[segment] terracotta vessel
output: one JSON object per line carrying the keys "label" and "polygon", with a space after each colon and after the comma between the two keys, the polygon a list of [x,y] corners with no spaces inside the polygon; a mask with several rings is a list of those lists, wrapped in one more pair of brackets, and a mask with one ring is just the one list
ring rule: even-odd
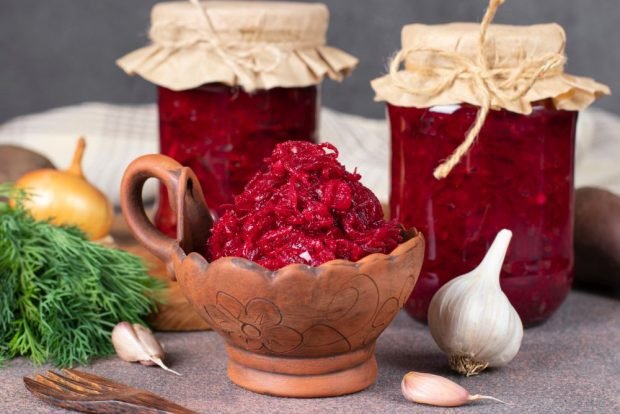
{"label": "terracotta vessel", "polygon": [[[276,271],[271,271],[249,260],[235,257],[221,258],[210,263],[202,255],[213,223],[197,179],[191,170],[163,155],[147,155],[134,160],[126,170],[122,185],[122,207],[127,223],[139,242],[166,263],[171,278],[178,281],[185,295],[208,324],[225,339],[228,353],[228,376],[235,383],[254,392],[291,397],[321,397],[341,395],[359,391],[374,383],[377,376],[377,365],[374,353],[375,341],[401,309],[415,285],[423,261],[424,239],[416,230],[411,230],[406,240],[389,255],[373,254],[355,262],[334,260],[317,267],[293,264]],[[176,240],[165,236],[153,227],[144,210],[141,195],[143,184],[150,176],[159,179],[166,186],[179,222]]]}

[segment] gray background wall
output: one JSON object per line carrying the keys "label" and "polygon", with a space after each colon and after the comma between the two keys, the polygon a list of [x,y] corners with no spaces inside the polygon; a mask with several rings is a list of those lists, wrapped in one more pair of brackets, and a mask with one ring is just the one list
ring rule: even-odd
{"label": "gray background wall", "polygon": [[[150,7],[157,1],[147,0],[0,0],[0,122],[19,115],[86,101],[100,101],[118,103],[154,102],[154,87],[141,79],[128,77],[114,65],[114,60],[127,52],[147,43]],[[373,95],[368,83],[371,79],[384,72],[387,59],[399,46],[400,27],[409,22],[439,23],[453,21],[480,21],[488,0],[325,0],[331,11],[329,42],[359,57],[360,65],[355,74],[341,85],[327,81],[323,88],[323,101],[325,105],[339,110],[378,118],[383,116],[383,105],[371,102]],[[527,24],[556,21],[563,25],[568,35],[568,71],[573,74],[591,76],[620,91],[620,0],[508,0],[500,10],[496,22],[504,23]],[[602,99],[597,105],[620,114],[620,92],[615,96]]]}

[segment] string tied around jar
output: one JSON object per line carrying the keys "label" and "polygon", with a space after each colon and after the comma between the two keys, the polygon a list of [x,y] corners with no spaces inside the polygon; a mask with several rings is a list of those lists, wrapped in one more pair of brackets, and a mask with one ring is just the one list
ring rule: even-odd
{"label": "string tied around jar", "polygon": [[[517,65],[504,65],[500,62],[491,68],[484,52],[487,32],[499,7],[506,0],[490,0],[489,5],[481,22],[478,40],[476,59],[472,59],[457,52],[450,52],[426,48],[408,48],[400,50],[392,59],[389,66],[389,75],[395,86],[410,93],[425,96],[435,96],[450,88],[459,79],[469,80],[473,85],[473,90],[480,102],[480,108],[477,113],[475,121],[467,132],[464,140],[447,159],[434,169],[433,176],[437,179],[446,178],[472,146],[484,125],[494,99],[500,102],[510,102],[517,101],[524,97],[537,81],[543,77],[556,75],[562,72],[567,57],[559,53],[548,53],[536,58],[524,59]],[[406,72],[412,72],[438,78],[442,80],[428,89],[412,88],[399,70],[402,63],[413,55],[422,53],[434,57],[434,63],[441,62],[432,66],[417,64],[414,59],[409,59]]]}

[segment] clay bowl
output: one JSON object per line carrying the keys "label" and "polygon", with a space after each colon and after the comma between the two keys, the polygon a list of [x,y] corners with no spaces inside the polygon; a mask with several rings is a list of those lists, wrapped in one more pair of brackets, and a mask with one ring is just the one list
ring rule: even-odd
{"label": "clay bowl", "polygon": [[[422,263],[425,243],[421,234],[414,230],[410,231],[406,240],[389,255],[373,254],[358,261],[334,260],[317,267],[298,264],[289,265],[277,271],[271,271],[249,260],[235,257],[220,258],[210,263],[202,256],[212,223],[198,180],[190,169],[163,155],[147,155],[132,161],[123,178],[121,199],[123,212],[130,229],[141,244],[166,263],[171,279],[176,280],[195,309],[226,342],[228,357],[228,377],[235,383],[254,392],[291,397],[320,397],[341,395],[359,391],[374,383],[377,376],[377,363],[374,355],[375,341],[397,314],[409,296],[416,282]],[[143,184],[150,177],[156,177],[166,186],[179,223],[176,240],[165,236],[154,228],[144,211],[141,195]]]}

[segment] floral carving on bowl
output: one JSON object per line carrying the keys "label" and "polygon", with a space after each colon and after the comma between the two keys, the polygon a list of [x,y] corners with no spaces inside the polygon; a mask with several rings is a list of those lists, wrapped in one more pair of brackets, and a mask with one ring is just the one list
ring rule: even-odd
{"label": "floral carving on bowl", "polygon": [[218,325],[220,330],[224,332],[236,343],[247,349],[258,350],[263,348],[274,353],[284,353],[292,350],[301,345],[303,338],[301,333],[289,327],[282,324],[282,315],[278,307],[267,299],[261,298],[253,298],[245,305],[232,296],[224,292],[217,292],[216,305],[208,305],[204,308],[210,319]]}

